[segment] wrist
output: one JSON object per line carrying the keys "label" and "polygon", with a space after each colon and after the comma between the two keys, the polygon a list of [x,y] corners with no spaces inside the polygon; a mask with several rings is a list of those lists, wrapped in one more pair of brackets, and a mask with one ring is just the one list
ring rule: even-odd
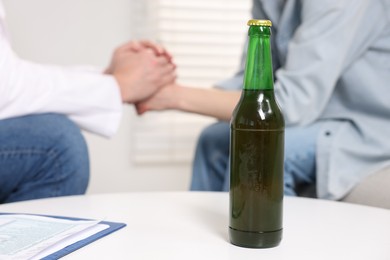
{"label": "wrist", "polygon": [[113,74],[111,74],[115,81],[116,81],[118,89],[119,89],[120,95],[123,103],[127,102],[131,102],[131,100],[132,98],[130,93],[128,93],[128,88],[126,88],[126,84],[125,83],[121,78],[119,75],[115,75],[115,73]]}
{"label": "wrist", "polygon": [[112,75],[112,74],[113,70],[112,72],[111,68],[106,68],[102,73],[106,75]]}

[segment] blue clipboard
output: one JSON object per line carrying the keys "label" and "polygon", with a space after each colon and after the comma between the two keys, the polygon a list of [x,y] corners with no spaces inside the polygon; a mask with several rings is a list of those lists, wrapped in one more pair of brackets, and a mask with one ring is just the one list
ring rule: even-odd
{"label": "blue clipboard", "polygon": [[[72,244],[62,249],[41,259],[43,260],[55,260],[65,256],[95,241],[116,231],[126,226],[126,224],[124,223],[106,221],[102,221],[98,224],[104,224],[109,226],[109,227],[89,237]],[[44,215],[24,213],[0,213],[1,215],[10,214],[16,214],[31,215],[48,217],[55,218],[71,220],[92,220],[88,219],[69,217],[57,216],[48,215]]]}

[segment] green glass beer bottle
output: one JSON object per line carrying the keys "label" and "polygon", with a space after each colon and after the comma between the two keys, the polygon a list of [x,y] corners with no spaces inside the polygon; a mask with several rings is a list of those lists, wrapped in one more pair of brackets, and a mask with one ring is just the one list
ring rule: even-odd
{"label": "green glass beer bottle", "polygon": [[274,96],[273,70],[270,39],[272,22],[268,20],[249,20],[249,40],[242,94],[240,99],[233,113],[230,125],[230,219],[229,234],[231,243],[242,247],[259,248],[267,248],[276,246],[280,243],[282,236],[282,220],[283,198],[284,130],[284,121],[283,116]]}

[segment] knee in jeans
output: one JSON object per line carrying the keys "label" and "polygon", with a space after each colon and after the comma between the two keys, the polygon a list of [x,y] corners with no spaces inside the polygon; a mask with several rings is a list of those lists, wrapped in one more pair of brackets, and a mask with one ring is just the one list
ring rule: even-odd
{"label": "knee in jeans", "polygon": [[203,146],[210,143],[214,138],[215,132],[213,130],[213,125],[209,126],[207,126],[207,127],[203,129],[199,137],[198,142],[199,145]]}
{"label": "knee in jeans", "polygon": [[200,136],[197,144],[203,147],[217,147],[221,148],[223,146],[227,143],[228,143],[229,137],[229,127],[228,123],[222,122],[218,122],[206,127],[202,132]]}
{"label": "knee in jeans", "polygon": [[85,161],[88,157],[87,148],[85,140],[79,128],[70,120],[66,116],[53,114],[49,114],[45,120],[46,121],[44,125],[46,129],[46,134],[45,138],[49,139],[54,147],[63,153],[67,153],[69,157],[77,157],[71,159],[75,159],[86,162]]}
{"label": "knee in jeans", "polygon": [[45,125],[48,136],[46,136],[51,142],[52,150],[59,156],[58,160],[62,166],[62,173],[67,176],[61,176],[65,179],[69,182],[74,184],[72,193],[83,193],[87,186],[89,178],[89,157],[86,142],[79,128],[70,120],[66,116],[53,114],[48,114],[44,120],[46,121]]}
{"label": "knee in jeans", "polygon": [[65,152],[68,153],[69,158],[73,160],[78,162],[78,164],[81,164],[86,163],[89,161],[88,156],[88,151],[87,147],[86,142],[80,130],[73,124],[67,128],[68,132],[65,132],[61,133],[61,139],[60,143],[62,143]]}

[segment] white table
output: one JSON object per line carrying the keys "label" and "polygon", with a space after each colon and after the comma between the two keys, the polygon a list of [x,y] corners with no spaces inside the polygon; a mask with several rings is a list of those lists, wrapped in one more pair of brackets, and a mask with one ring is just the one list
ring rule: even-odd
{"label": "white table", "polygon": [[225,259],[250,260],[313,259],[390,260],[390,210],[330,201],[286,197],[284,203],[284,233],[281,245],[271,249],[246,249],[231,245],[228,241],[228,193],[171,192],[159,192],[157,193],[133,193],[90,195],[47,199],[0,205],[0,212],[12,212],[46,214],[98,219],[104,218],[110,221],[126,222],[128,226],[118,231],[68,255],[65,259],[169,259],[208,259],[212,260]]}

